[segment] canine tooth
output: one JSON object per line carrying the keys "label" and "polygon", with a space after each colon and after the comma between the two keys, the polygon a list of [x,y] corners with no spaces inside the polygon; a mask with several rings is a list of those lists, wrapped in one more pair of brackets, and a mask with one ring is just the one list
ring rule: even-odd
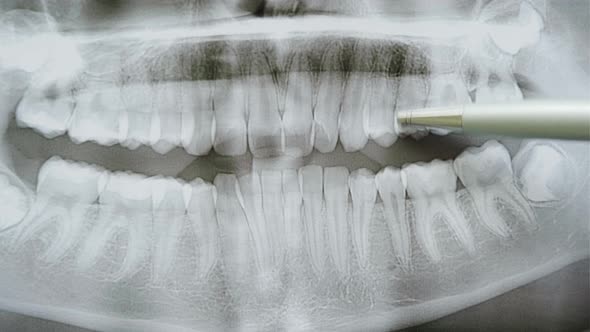
{"label": "canine tooth", "polygon": [[368,137],[375,141],[379,145],[383,147],[390,147],[397,139],[397,134],[395,128],[395,122],[394,109],[396,102],[395,98],[398,87],[396,83],[400,80],[380,76],[371,79],[371,94],[369,100],[368,110],[367,114],[368,116],[366,132]]}
{"label": "canine tooth", "polygon": [[259,158],[270,157],[282,154],[284,150],[284,144],[282,134],[282,127],[276,93],[272,93],[277,89],[270,76],[264,75],[250,77],[248,80],[248,140],[250,151],[254,156]]}
{"label": "canine tooth", "polygon": [[358,257],[359,263],[362,268],[367,269],[369,262],[370,247],[369,236],[369,229],[371,222],[372,214],[375,203],[377,192],[375,180],[375,175],[370,171],[366,169],[359,169],[351,173],[349,179],[348,183],[350,190],[352,205],[352,217],[351,226],[354,249]]}
{"label": "canine tooth", "polygon": [[243,86],[242,81],[224,80],[216,80],[215,85],[213,98],[215,115],[215,135],[214,148],[217,153],[227,156],[238,156],[246,153],[247,149],[247,137],[245,101]]}
{"label": "canine tooth", "polygon": [[209,275],[217,263],[218,251],[218,231],[216,211],[215,210],[216,190],[214,186],[198,179],[184,186],[190,188],[190,197],[187,203],[187,214],[193,230],[198,242],[199,254],[198,259],[199,275],[202,279]]}
{"label": "canine tooth", "polygon": [[339,121],[339,133],[340,141],[345,151],[350,152],[357,151],[361,149],[366,145],[368,138],[365,132],[366,124],[364,119],[368,119],[368,105],[366,97],[370,91],[368,78],[366,74],[357,74],[353,73],[347,81],[344,90],[344,98],[342,103]]}
{"label": "canine tooth", "polygon": [[69,96],[47,97],[40,94],[38,96],[36,92],[27,91],[18,106],[16,112],[16,119],[19,126],[31,128],[39,132],[47,138],[53,138],[62,135],[66,132],[74,107],[74,100]]}
{"label": "canine tooth", "polygon": [[283,128],[285,143],[285,154],[296,157],[306,156],[312,152],[314,143],[313,140],[313,98],[312,79],[308,73],[294,72],[289,75],[287,86],[285,105],[282,127]]}
{"label": "canine tooth", "polygon": [[131,277],[140,270],[147,261],[150,251],[150,241],[149,237],[152,218],[153,205],[152,200],[152,189],[150,180],[138,175],[120,174],[116,173],[110,175],[104,190],[99,197],[100,208],[97,223],[86,240],[78,258],[78,267],[83,271],[87,271],[95,265],[101,254],[109,254],[104,252],[109,241],[117,240],[119,233],[127,234],[126,253],[123,261],[117,272],[109,276],[112,280],[117,281]]}
{"label": "canine tooth", "polygon": [[311,265],[318,276],[322,274],[326,258],[325,239],[324,233],[325,225],[325,220],[323,214],[323,172],[321,166],[312,165],[299,168],[299,181],[303,200],[304,210],[304,221],[303,223],[305,231],[309,258],[310,256]]}
{"label": "canine tooth", "polygon": [[375,176],[376,187],[383,203],[384,213],[391,237],[392,241],[392,245],[396,258],[403,269],[409,269],[411,265],[411,238],[410,227],[406,213],[406,180],[401,170],[393,167],[386,167]]}
{"label": "canine tooth", "polygon": [[319,79],[316,106],[314,110],[314,126],[315,130],[314,141],[314,145],[317,150],[323,153],[330,152],[334,150],[338,140],[339,120],[339,116],[341,108],[341,101],[343,97],[342,76],[336,73],[329,72],[321,74]]}
{"label": "canine tooth", "polygon": [[183,98],[182,126],[181,131],[181,142],[183,147],[189,154],[196,155],[204,155],[208,154],[212,147],[215,134],[215,114],[213,110],[212,91],[212,83],[208,82],[197,82],[192,84],[185,82],[183,85],[184,89]]}
{"label": "canine tooth", "polygon": [[532,226],[535,222],[535,215],[528,203],[516,187],[513,178],[513,172],[509,153],[505,147],[496,141],[489,141],[480,147],[468,148],[454,160],[454,168],[459,178],[473,198],[475,204],[481,220],[490,231],[505,238],[509,235],[510,230],[507,224],[507,219],[502,216],[499,209],[499,203],[508,208],[527,224]]}
{"label": "canine tooth", "polygon": [[87,92],[80,95],[73,114],[69,129],[69,135],[72,141],[76,143],[82,143],[88,141],[93,141],[101,145],[110,146],[125,140],[120,126],[122,110],[118,102],[113,102],[120,99],[120,94],[110,89],[105,89],[92,92]]}
{"label": "canine tooth", "polygon": [[152,280],[157,285],[161,285],[165,281],[172,269],[174,261],[178,248],[178,244],[184,224],[185,208],[183,193],[183,183],[172,179],[158,178],[150,179],[152,186],[153,212],[152,210],[153,220],[154,239]]}
{"label": "canine tooth", "polygon": [[286,247],[285,243],[286,239],[285,226],[285,222],[283,212],[283,205],[284,207],[282,188],[282,175],[280,171],[270,170],[263,170],[260,177],[262,186],[263,209],[266,222],[271,250],[274,254],[274,260],[279,268],[283,262],[286,252]]}
{"label": "canine tooth", "polygon": [[435,160],[427,164],[414,164],[404,167],[402,171],[407,181],[407,192],[413,203],[415,215],[415,228],[418,242],[434,262],[439,262],[442,258],[435,236],[434,225],[436,221],[443,220],[466,250],[472,254],[475,250],[474,240],[468,224],[458,206],[455,194],[457,178],[450,161]]}
{"label": "canine tooth", "polygon": [[302,245],[302,230],[303,232],[301,215],[302,203],[302,195],[300,189],[297,172],[292,169],[286,169],[282,171],[282,188],[284,204],[284,215],[285,229],[286,243],[290,251],[298,251]]}
{"label": "canine tooth", "polygon": [[323,180],[324,180],[324,195],[326,207],[327,235],[331,257],[339,273],[344,276],[348,275],[349,271],[349,254],[350,246],[348,242],[349,232],[348,218],[349,214],[348,204],[349,196],[348,182],[349,172],[345,167],[329,167],[325,169]]}

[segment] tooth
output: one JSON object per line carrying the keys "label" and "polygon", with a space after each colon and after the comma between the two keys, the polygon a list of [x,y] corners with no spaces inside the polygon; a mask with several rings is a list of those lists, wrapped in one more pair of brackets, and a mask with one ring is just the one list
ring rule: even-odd
{"label": "tooth", "polygon": [[352,219],[351,223],[353,243],[361,268],[366,269],[369,263],[370,248],[369,235],[369,228],[371,223],[373,210],[375,203],[377,192],[375,180],[375,175],[370,171],[366,169],[359,169],[351,173],[348,182],[350,190],[352,203]]}
{"label": "tooth", "polygon": [[392,245],[396,257],[399,263],[404,270],[409,270],[411,266],[411,240],[410,227],[406,213],[406,180],[403,174],[399,169],[392,167],[387,167],[376,175],[375,180],[377,189],[380,197],[383,203],[384,213],[392,240]]}
{"label": "tooth", "polygon": [[363,73],[360,74],[352,73],[346,83],[339,121],[339,134],[341,144],[346,152],[351,152],[360,150],[366,145],[368,138],[365,132],[366,124],[364,121],[367,119],[368,107],[366,97],[369,90],[369,81],[367,75]]}
{"label": "tooth", "polygon": [[[0,203],[0,215],[2,215],[2,219],[0,219],[0,232],[18,224],[26,215],[30,205],[30,201],[25,188],[23,188],[22,183],[16,179],[15,175],[4,174],[0,170]],[[11,178],[15,179],[19,183],[12,183]]]}
{"label": "tooth", "polygon": [[218,252],[218,235],[217,218],[215,208],[216,194],[216,190],[214,186],[198,179],[184,186],[190,188],[190,198],[187,203],[187,210],[188,218],[191,223],[194,233],[197,239],[197,245],[199,249],[198,265],[200,278],[206,278],[214,268],[217,262]]}
{"label": "tooth", "polygon": [[152,123],[152,106],[150,102],[150,89],[147,85],[137,84],[126,86],[119,87],[119,98],[111,101],[113,103],[121,103],[123,110],[120,116],[120,144],[130,149],[135,149],[142,145],[149,145],[150,141],[150,130]]}
{"label": "tooth", "polygon": [[42,167],[39,172],[37,188],[37,197],[23,223],[21,231],[17,237],[16,243],[23,245],[42,229],[51,225],[51,221],[55,220],[58,232],[52,243],[47,249],[41,258],[45,262],[51,264],[59,263],[60,259],[71,249],[75,246],[87,221],[89,209],[97,202],[104,179],[104,170],[84,164],[77,164],[54,157],[47,161]]}
{"label": "tooth", "polygon": [[308,73],[294,72],[289,74],[287,86],[285,105],[282,127],[284,132],[285,142],[285,154],[295,157],[299,157],[308,155],[312,152],[314,143],[313,140],[313,98],[312,79]]}
{"label": "tooth", "polygon": [[523,96],[514,78],[509,74],[505,74],[501,76],[495,74],[488,74],[480,85],[476,90],[475,97],[477,103],[491,103],[495,102],[518,101],[522,100]]}
{"label": "tooth", "polygon": [[123,234],[127,235],[127,243],[123,246],[127,251],[119,269],[109,276],[113,281],[119,281],[126,278],[130,278],[144,266],[150,253],[150,241],[149,237],[152,220],[152,187],[149,179],[135,174],[115,174],[110,175],[105,187],[99,198],[99,214],[97,222],[87,238],[78,258],[78,266],[82,271],[86,271],[95,266],[99,259],[116,260],[116,257],[100,257],[109,254],[106,250],[110,241],[116,241],[120,239],[118,235]]}
{"label": "tooth", "polygon": [[335,149],[338,139],[339,124],[338,124],[341,107],[341,101],[343,97],[342,78],[339,74],[332,72],[326,72],[319,75],[317,102],[314,111],[314,126],[315,130],[314,141],[314,145],[317,150],[323,153],[331,152]]}
{"label": "tooth", "polygon": [[238,284],[247,284],[251,266],[251,256],[250,251],[251,245],[248,224],[237,197],[236,188],[238,181],[234,175],[220,174],[215,177],[214,184],[217,190],[216,211],[219,224],[225,273],[232,280]]}
{"label": "tooth", "polygon": [[376,76],[371,81],[371,94],[369,99],[367,127],[367,135],[379,145],[383,147],[390,147],[397,139],[397,135],[394,124],[395,124],[394,109],[396,102],[395,97],[399,87],[396,83],[400,80],[383,76]]}
{"label": "tooth", "polygon": [[324,233],[325,223],[323,213],[323,176],[321,166],[311,165],[305,166],[299,169],[299,179],[304,206],[304,222],[303,222],[311,265],[313,269],[318,276],[322,274],[326,258],[326,254],[324,245],[325,241]]}
{"label": "tooth", "polygon": [[152,105],[152,119],[150,137],[150,144],[155,151],[161,154],[166,154],[176,147],[180,145],[182,121],[182,113],[181,104],[179,100],[182,94],[178,91],[182,88],[176,83],[160,83],[156,85]]}
{"label": "tooth", "polygon": [[485,226],[493,233],[503,237],[508,237],[510,230],[507,224],[508,220],[502,215],[500,205],[508,208],[522,221],[529,225],[535,225],[535,215],[528,203],[516,187],[514,182],[510,156],[505,147],[496,141],[489,141],[480,147],[467,149],[454,160],[454,167],[457,175],[472,197],[480,217]]}
{"label": "tooth", "polygon": [[[416,75],[406,75],[399,78],[399,85],[395,107],[396,111],[401,110],[408,110],[422,108],[428,103],[429,84],[426,76]],[[401,133],[404,135],[412,135],[418,132],[425,131],[422,129],[416,129],[405,126]]]}
{"label": "tooth", "polygon": [[212,83],[206,81],[204,82],[184,82],[183,87],[183,104],[181,136],[182,147],[190,154],[199,156],[208,154],[212,147],[215,134],[215,114],[213,110],[212,95]]}
{"label": "tooth", "polygon": [[214,147],[215,151],[221,155],[228,156],[238,156],[246,153],[247,149],[247,136],[245,106],[245,101],[243,83],[237,80],[216,80],[215,85],[213,98],[215,115],[215,136]]}
{"label": "tooth", "polygon": [[153,265],[152,280],[155,285],[163,285],[172,270],[175,259],[178,249],[178,245],[184,225],[185,209],[183,193],[183,184],[177,180],[160,178],[149,179],[152,185],[153,226],[154,232]]}
{"label": "tooth", "polygon": [[251,153],[256,157],[262,158],[280,155],[284,152],[283,146],[282,127],[277,100],[277,96],[275,92],[277,88],[269,75],[252,76],[248,80],[248,140]]}
{"label": "tooth", "polygon": [[69,128],[69,135],[72,141],[76,143],[82,143],[88,141],[93,141],[101,145],[110,146],[120,142],[124,141],[122,127],[120,127],[122,112],[119,102],[120,94],[112,89],[106,89],[93,92],[86,92],[79,96]]}
{"label": "tooth", "polygon": [[302,203],[302,195],[300,189],[297,172],[292,169],[285,169],[282,173],[282,188],[284,203],[284,215],[286,244],[291,252],[297,253],[302,246],[302,230],[303,232],[301,215]]}
{"label": "tooth", "polygon": [[433,261],[437,262],[443,259],[435,237],[435,222],[443,220],[454,234],[459,243],[471,254],[475,251],[474,239],[468,224],[458,206],[455,193],[457,177],[454,172],[452,162],[435,160],[427,164],[414,164],[404,167],[402,171],[407,181],[407,192],[412,201],[416,218],[415,223],[416,236],[419,243]]}
{"label": "tooth", "polygon": [[32,128],[39,132],[47,138],[53,138],[62,135],[66,132],[74,107],[73,99],[69,95],[63,96],[46,96],[28,91],[23,97],[16,110],[16,117],[18,126]]}
{"label": "tooth", "polygon": [[344,167],[329,167],[325,169],[324,178],[324,195],[326,207],[327,234],[330,253],[333,261],[339,273],[343,276],[347,276],[349,272],[349,253],[350,247],[348,239],[349,234],[348,225],[348,202],[349,198],[348,181],[349,171]]}
{"label": "tooth", "polygon": [[263,170],[260,177],[262,186],[263,209],[267,227],[271,250],[274,255],[275,264],[280,267],[283,263],[286,252],[286,239],[285,224],[283,212],[283,205],[284,207],[282,188],[282,175],[280,171],[270,170]]}

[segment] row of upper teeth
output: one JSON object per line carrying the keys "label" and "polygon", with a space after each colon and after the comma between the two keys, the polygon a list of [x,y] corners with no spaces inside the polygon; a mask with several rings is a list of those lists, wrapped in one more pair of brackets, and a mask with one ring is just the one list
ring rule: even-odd
{"label": "row of upper teeth", "polygon": [[[93,268],[110,239],[118,234],[128,234],[127,252],[123,264],[112,277],[116,279],[131,277],[144,263],[152,252],[155,280],[160,281],[166,278],[177,250],[180,236],[186,232],[193,232],[200,250],[197,259],[202,277],[210,272],[217,263],[220,232],[224,243],[243,253],[249,252],[244,243],[251,247],[251,259],[260,272],[279,271],[290,252],[298,248],[307,252],[310,267],[318,274],[322,274],[328,261],[340,275],[350,275],[352,255],[361,268],[370,268],[371,243],[369,230],[377,215],[381,214],[390,231],[393,253],[400,268],[410,271],[413,258],[418,254],[411,244],[415,238],[421,251],[435,263],[443,260],[446,252],[439,247],[438,230],[442,227],[448,230],[467,253],[474,253],[479,246],[473,235],[474,221],[464,215],[457,197],[457,177],[466,188],[484,228],[501,238],[512,234],[514,225],[535,226],[536,218],[527,200],[515,185],[509,153],[503,145],[492,140],[479,148],[469,148],[453,161],[436,160],[429,163],[411,164],[400,169],[388,167],[376,174],[364,169],[350,172],[342,167],[305,166],[297,170],[264,170],[239,177],[220,174],[215,178],[214,185],[198,180],[188,183],[169,178],[148,178],[135,174],[109,172],[101,168],[54,158],[45,163],[39,173],[36,197],[24,221],[17,226],[16,247],[26,244],[57,218],[58,234],[41,258],[48,263],[59,263],[68,252],[80,244],[78,264],[82,270]],[[239,265],[249,263],[248,259],[235,261],[228,269],[240,269]],[[85,241],[80,240],[85,229],[91,229]],[[510,217],[503,213],[503,208],[511,211]]]}

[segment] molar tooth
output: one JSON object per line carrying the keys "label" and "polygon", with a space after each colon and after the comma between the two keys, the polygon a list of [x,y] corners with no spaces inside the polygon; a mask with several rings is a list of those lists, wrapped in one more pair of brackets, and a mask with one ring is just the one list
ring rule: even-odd
{"label": "molar tooth", "polygon": [[385,218],[389,229],[392,241],[392,245],[396,258],[403,269],[408,270],[411,266],[411,242],[410,227],[406,213],[406,180],[401,170],[393,167],[387,167],[378,173],[375,177],[376,186],[383,204]]}
{"label": "molar tooth", "polygon": [[366,269],[369,264],[370,247],[369,236],[369,228],[371,223],[373,210],[377,192],[375,180],[375,175],[370,171],[366,169],[359,169],[351,173],[348,181],[352,202],[352,219],[351,223],[353,243],[361,268]]}
{"label": "molar tooth", "polygon": [[212,185],[198,179],[184,186],[190,189],[190,197],[187,202],[187,215],[197,240],[197,245],[199,249],[198,265],[199,267],[199,275],[202,279],[209,275],[217,263],[218,251],[218,231],[217,218],[215,209],[216,193],[216,188]]}
{"label": "molar tooth", "polygon": [[342,79],[341,75],[333,72],[325,72],[320,75],[318,84],[317,101],[314,111],[314,126],[315,130],[314,141],[314,145],[317,150],[323,153],[331,152],[335,149],[338,139],[339,117],[343,95]]}
{"label": "molar tooth", "polygon": [[349,196],[348,181],[349,171],[344,167],[327,167],[323,176],[324,183],[324,194],[326,210],[327,236],[331,257],[339,273],[343,276],[349,275],[349,252],[350,248],[349,241],[349,227],[348,223],[349,211],[348,206]]}
{"label": "molar tooth", "polygon": [[77,98],[77,102],[71,122],[69,126],[69,135],[72,141],[76,143],[82,143],[88,141],[93,141],[101,145],[110,146],[123,141],[122,132],[120,126],[122,109],[118,102],[112,102],[120,99],[120,94],[112,88],[83,93]]}
{"label": "molar tooth", "polygon": [[323,214],[323,172],[321,166],[312,165],[299,168],[299,180],[304,206],[304,227],[306,236],[308,251],[312,268],[319,277],[323,272],[326,256],[324,231],[325,227],[325,220]]}
{"label": "molar tooth", "polygon": [[286,239],[284,214],[283,209],[282,175],[280,171],[270,170],[263,170],[260,175],[262,187],[263,209],[267,227],[271,251],[274,253],[274,260],[279,268],[282,264],[286,253],[286,247],[285,243]]}
{"label": "molar tooth", "polygon": [[473,198],[475,204],[481,220],[488,229],[499,236],[508,237],[510,230],[507,221],[500,212],[499,203],[509,208],[526,224],[530,226],[535,224],[535,216],[533,211],[514,183],[510,155],[506,148],[496,141],[489,141],[480,147],[468,148],[454,160],[454,168],[459,178]]}
{"label": "molar tooth", "polygon": [[66,132],[74,107],[74,102],[72,97],[67,94],[63,96],[44,96],[38,92],[34,92],[30,88],[24,95],[17,108],[16,113],[16,119],[19,126],[24,127],[32,128],[40,133],[47,138],[53,138],[62,135]]}
{"label": "molar tooth", "polygon": [[395,94],[399,88],[396,83],[400,80],[383,76],[376,76],[371,81],[371,95],[369,99],[369,103],[367,115],[368,119],[365,121],[367,125],[366,131],[367,135],[379,145],[383,147],[390,147],[397,139],[397,133],[395,129],[395,122],[394,109],[396,102]]}
{"label": "molar tooth", "polygon": [[303,232],[301,215],[302,203],[302,195],[300,189],[297,172],[292,169],[286,169],[282,171],[282,188],[284,203],[284,217],[286,242],[290,251],[297,252],[302,246],[302,230]]}
{"label": "molar tooth", "polygon": [[299,157],[308,155],[312,152],[314,143],[313,130],[314,132],[313,121],[313,81],[311,74],[302,72],[294,72],[289,75],[285,100],[285,107],[282,126],[284,134],[285,144],[285,154],[295,157]]}
{"label": "molar tooth", "polygon": [[367,75],[363,73],[351,73],[345,85],[344,92],[344,98],[342,103],[339,121],[339,133],[340,141],[345,151],[350,152],[357,151],[361,149],[367,144],[368,138],[365,132],[366,124],[364,119],[368,119],[368,104],[366,98],[369,91],[369,81]]}
{"label": "molar tooth", "polygon": [[269,75],[252,76],[248,80],[248,142],[251,153],[256,157],[262,158],[276,156],[282,154],[284,150],[284,145],[281,120],[276,93],[272,93],[277,89]]}
{"label": "molar tooth", "polygon": [[213,110],[212,93],[212,87],[213,83],[207,82],[183,82],[183,101],[181,137],[181,143],[185,150],[190,154],[199,156],[208,154],[212,147],[215,134],[215,114]]}
{"label": "molar tooth", "polygon": [[435,236],[434,224],[438,221],[444,221],[448,227],[452,230],[458,241],[469,253],[473,253],[475,249],[474,239],[468,224],[458,206],[455,194],[457,178],[450,161],[435,160],[427,164],[414,164],[404,167],[402,171],[407,181],[407,192],[413,203],[415,214],[415,228],[418,242],[434,262],[439,262],[442,257]]}
{"label": "molar tooth", "polygon": [[246,114],[245,104],[244,89],[242,81],[236,80],[216,80],[215,85],[213,98],[215,114],[215,135],[214,148],[217,153],[226,156],[238,156],[246,153],[248,144],[247,139]]}

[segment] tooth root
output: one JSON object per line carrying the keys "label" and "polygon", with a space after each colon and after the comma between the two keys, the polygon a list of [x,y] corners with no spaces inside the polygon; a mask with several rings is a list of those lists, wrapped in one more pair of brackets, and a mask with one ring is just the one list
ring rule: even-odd
{"label": "tooth root", "polygon": [[295,157],[300,157],[309,155],[313,149],[313,102],[312,79],[308,73],[290,73],[286,94],[285,108],[282,126],[285,139],[285,154]]}
{"label": "tooth root", "polygon": [[111,146],[120,142],[121,131],[120,126],[122,110],[118,102],[112,102],[120,99],[120,93],[110,89],[105,89],[96,91],[83,93],[79,97],[70,124],[68,133],[72,141],[76,143],[80,143],[92,141],[104,146]]}
{"label": "tooth root", "polygon": [[367,144],[368,138],[365,132],[366,123],[363,120],[367,118],[368,108],[366,97],[368,92],[369,81],[366,74],[358,74],[352,73],[345,86],[344,99],[342,103],[341,111],[339,121],[339,135],[341,144],[346,152],[351,152],[360,150]]}
{"label": "tooth root", "polygon": [[339,273],[346,277],[349,273],[349,253],[350,247],[348,239],[349,235],[348,216],[348,206],[349,196],[348,181],[349,171],[344,167],[330,167],[325,169],[324,178],[324,195],[326,206],[326,217],[328,241],[331,257]]}
{"label": "tooth root", "polygon": [[286,242],[290,251],[296,253],[302,246],[302,236],[303,232],[301,211],[302,207],[302,195],[300,189],[297,172],[292,169],[287,169],[282,171],[282,187],[284,203],[284,215]]}
{"label": "tooth root", "polygon": [[216,80],[214,92],[215,128],[215,136],[214,147],[215,151],[221,155],[228,156],[238,156],[246,153],[247,149],[247,136],[244,89],[242,81],[234,80]]}
{"label": "tooth root", "polygon": [[19,181],[16,183],[11,183],[10,178],[16,178],[14,175],[4,174],[0,170],[0,203],[0,213],[3,217],[0,221],[0,232],[14,226],[24,219],[31,205],[30,201],[28,197],[30,193],[26,189],[22,187],[22,183]]}
{"label": "tooth root", "polygon": [[395,129],[395,123],[394,108],[396,103],[395,99],[395,95],[398,90],[397,82],[400,80],[380,76],[374,77],[371,81],[371,96],[369,103],[367,115],[368,115],[367,126],[366,132],[368,137],[375,141],[379,145],[383,147],[390,147],[397,139],[397,133]]}
{"label": "tooth root", "polygon": [[453,169],[452,162],[435,160],[427,164],[415,164],[404,167],[403,172],[407,182],[407,192],[412,201],[415,212],[415,219],[417,237],[418,241],[433,261],[437,262],[441,260],[442,256],[435,237],[434,224],[438,221],[444,221],[447,226],[454,234],[459,243],[471,254],[475,251],[474,239],[468,224],[458,206],[455,194],[457,178]]}
{"label": "tooth root", "polygon": [[324,245],[325,241],[324,233],[325,225],[325,220],[323,214],[323,172],[320,166],[310,165],[312,166],[305,166],[299,169],[299,178],[304,206],[304,227],[306,236],[308,251],[312,267],[316,274],[320,276],[323,272],[326,258],[326,253]]}
{"label": "tooth root", "polygon": [[215,114],[213,110],[211,82],[203,82],[205,83],[184,84],[183,104],[181,137],[181,143],[185,150],[190,154],[199,156],[208,154],[212,147],[215,133]]}
{"label": "tooth root", "polygon": [[378,173],[375,177],[376,186],[383,204],[385,218],[389,229],[392,241],[392,245],[396,258],[403,269],[408,270],[411,266],[411,246],[410,227],[406,213],[406,183],[402,172],[398,169],[391,167],[387,167]]}
{"label": "tooth root", "polygon": [[369,230],[372,218],[373,208],[374,208],[377,192],[374,173],[366,169],[359,169],[351,173],[349,180],[349,185],[352,203],[352,237],[354,246],[361,268],[366,269],[369,264],[370,247],[369,236]]}
{"label": "tooth root", "polygon": [[280,155],[284,152],[283,144],[281,119],[277,102],[276,88],[272,81],[270,76],[265,75],[249,77],[248,83],[248,139],[250,151],[255,157],[262,158]]}
{"label": "tooth root", "polygon": [[280,267],[283,263],[286,252],[285,242],[286,242],[285,224],[283,210],[282,175],[280,171],[268,170],[263,170],[261,173],[262,193],[264,214],[267,225],[271,251],[274,255],[275,264]]}
{"label": "tooth root", "polygon": [[498,205],[498,201],[510,208],[526,225],[535,225],[535,214],[526,200],[519,191],[514,182],[510,155],[506,148],[496,141],[489,141],[480,147],[467,149],[454,160],[454,168],[459,178],[472,197],[480,218],[486,228],[496,235],[503,237],[509,236],[510,230],[507,220],[501,214]]}
{"label": "tooth root", "polygon": [[187,204],[187,210],[188,218],[191,223],[194,233],[197,239],[199,251],[198,261],[199,273],[200,278],[206,278],[214,268],[217,262],[218,256],[218,235],[217,218],[215,208],[215,187],[200,180],[196,180],[189,184],[191,194]]}
{"label": "tooth root", "polygon": [[47,138],[53,138],[62,135],[66,132],[74,107],[74,103],[71,97],[67,96],[61,96],[57,98],[45,97],[41,94],[37,96],[35,92],[27,91],[18,106],[16,112],[16,119],[19,126],[24,127],[32,128],[40,133]]}
{"label": "tooth root", "polygon": [[338,139],[339,124],[338,124],[341,107],[341,101],[343,97],[342,83],[342,77],[332,72],[322,73],[319,79],[318,88],[317,103],[314,112],[314,126],[315,130],[314,141],[314,145],[317,150],[323,153],[331,152],[335,149]]}

